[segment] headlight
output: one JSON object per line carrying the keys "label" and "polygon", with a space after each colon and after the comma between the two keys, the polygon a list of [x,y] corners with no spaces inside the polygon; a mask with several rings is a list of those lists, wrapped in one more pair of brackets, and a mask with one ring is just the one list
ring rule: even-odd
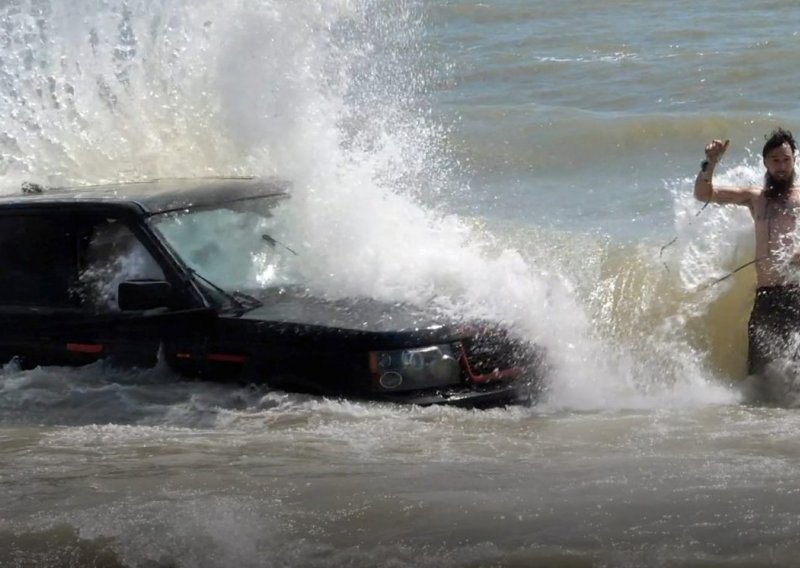
{"label": "headlight", "polygon": [[461,370],[453,348],[449,345],[435,345],[427,347],[398,350],[376,351],[370,352],[370,367],[375,385],[381,390],[410,390],[459,384],[461,380]]}

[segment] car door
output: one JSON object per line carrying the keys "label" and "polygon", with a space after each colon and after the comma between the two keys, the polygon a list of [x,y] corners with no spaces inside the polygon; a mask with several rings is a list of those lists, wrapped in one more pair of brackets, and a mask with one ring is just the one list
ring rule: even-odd
{"label": "car door", "polygon": [[[0,214],[0,357],[4,362],[15,356],[26,367],[38,365],[81,365],[105,358],[124,365],[147,366],[155,365],[160,344],[167,337],[184,337],[200,341],[213,318],[213,311],[193,303],[181,290],[178,280],[152,245],[148,246],[133,220],[107,212],[48,208],[44,209]],[[138,310],[121,310],[118,299],[119,284],[125,282],[145,280],[177,283],[175,293],[163,306]]]}
{"label": "car door", "polygon": [[39,364],[58,364],[81,359],[86,355],[79,354],[71,355],[67,345],[69,341],[68,327],[81,316],[81,309],[77,296],[72,292],[76,274],[77,260],[75,225],[65,216],[12,209],[0,216],[0,357],[4,362],[15,356],[29,366]]}

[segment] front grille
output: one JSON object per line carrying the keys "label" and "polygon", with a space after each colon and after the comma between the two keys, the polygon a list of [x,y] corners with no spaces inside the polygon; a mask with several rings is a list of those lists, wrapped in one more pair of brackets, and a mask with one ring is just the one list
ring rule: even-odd
{"label": "front grille", "polygon": [[535,351],[530,344],[510,336],[506,330],[493,328],[488,328],[479,331],[473,336],[463,341],[463,348],[472,376],[483,376],[502,373],[510,370],[530,367],[535,364],[537,359]]}

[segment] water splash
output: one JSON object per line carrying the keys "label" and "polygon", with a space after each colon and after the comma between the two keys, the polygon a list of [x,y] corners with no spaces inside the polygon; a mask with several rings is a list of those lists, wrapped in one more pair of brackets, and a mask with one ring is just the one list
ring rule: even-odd
{"label": "water splash", "polygon": [[[737,269],[753,260],[754,251],[752,219],[745,208],[710,205],[705,208],[692,197],[693,178],[670,181],[667,188],[673,195],[676,239],[665,243],[643,243],[611,250],[589,294],[598,327],[605,332],[624,362],[621,367],[627,382],[667,404],[728,403],[740,399],[739,385],[746,375],[747,353],[746,326],[755,285],[753,268]],[[752,157],[718,172],[717,184],[739,186],[754,185],[761,165]]]}

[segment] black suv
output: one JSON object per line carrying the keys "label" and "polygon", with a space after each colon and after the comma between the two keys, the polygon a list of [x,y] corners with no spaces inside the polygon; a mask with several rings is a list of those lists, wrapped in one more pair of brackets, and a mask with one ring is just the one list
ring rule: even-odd
{"label": "black suv", "polygon": [[[51,190],[28,184],[20,195],[0,197],[0,357],[5,362],[15,357],[24,368],[40,365],[81,365],[104,359],[116,364],[151,367],[161,358],[178,374],[204,379],[260,383],[285,390],[423,404],[445,403],[480,407],[532,401],[541,388],[542,358],[538,349],[491,322],[457,321],[409,306],[388,304],[367,298],[333,300],[316,296],[284,275],[292,262],[303,262],[292,243],[282,243],[277,218],[289,197],[288,184],[278,179],[218,178],[170,180]],[[232,262],[238,254],[248,254],[246,262]]]}

